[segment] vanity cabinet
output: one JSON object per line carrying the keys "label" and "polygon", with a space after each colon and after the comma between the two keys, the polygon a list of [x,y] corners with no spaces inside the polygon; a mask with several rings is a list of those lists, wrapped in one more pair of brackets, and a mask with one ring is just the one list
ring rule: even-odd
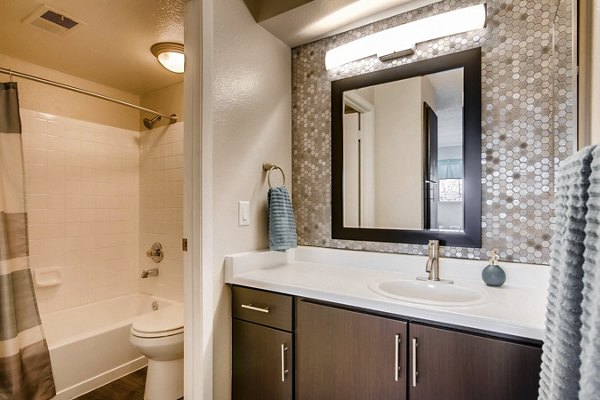
{"label": "vanity cabinet", "polygon": [[293,336],[292,332],[293,320],[293,304],[291,296],[234,286],[232,300],[232,313],[233,317],[232,330],[233,339],[232,344],[232,400],[293,400]]}
{"label": "vanity cabinet", "polygon": [[434,399],[455,400],[485,400],[538,399],[538,385],[542,351],[540,347],[521,344],[460,332],[428,326],[418,323],[409,323],[409,391],[411,400],[430,400]]}
{"label": "vanity cabinet", "polygon": [[402,400],[406,399],[406,352],[407,322],[400,321],[317,304],[302,300],[297,302],[297,323],[296,400],[332,400],[373,399]]}
{"label": "vanity cabinet", "polygon": [[233,399],[322,400],[438,400],[520,400],[537,399],[538,385],[541,360],[541,345],[534,343],[524,343],[468,331],[415,319],[392,316],[309,299],[233,286]]}

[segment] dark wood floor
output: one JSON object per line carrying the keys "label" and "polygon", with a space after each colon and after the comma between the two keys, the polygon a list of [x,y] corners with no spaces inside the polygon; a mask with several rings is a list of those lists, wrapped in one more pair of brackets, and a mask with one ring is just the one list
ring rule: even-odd
{"label": "dark wood floor", "polygon": [[147,368],[143,368],[112,382],[109,383],[93,391],[76,398],[75,400],[143,400]]}
{"label": "dark wood floor", "polygon": [[[73,399],[74,400],[143,400],[144,396],[144,392],[147,370],[147,368],[143,368],[133,372],[117,380],[111,382],[88,393]],[[183,400],[183,397],[178,400]]]}

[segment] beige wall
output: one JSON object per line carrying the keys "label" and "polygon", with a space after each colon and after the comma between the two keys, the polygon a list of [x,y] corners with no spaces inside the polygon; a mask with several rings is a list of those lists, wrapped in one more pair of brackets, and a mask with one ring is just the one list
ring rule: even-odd
{"label": "beige wall", "polygon": [[375,104],[375,167],[375,226],[408,229],[422,229],[423,222],[422,165],[422,77],[418,77],[375,86]]}
{"label": "beige wall", "polygon": [[[225,254],[267,248],[266,177],[261,167],[263,162],[271,162],[280,165],[287,175],[288,188],[291,181],[291,53],[289,48],[254,22],[253,18],[242,0],[220,0],[214,2],[214,48],[213,161],[213,179],[214,229],[213,236],[215,313],[214,330],[214,399],[227,400],[231,398],[231,334],[230,291],[223,282],[223,262]],[[238,200],[249,200],[251,204],[250,226],[238,227],[237,214]]]}
{"label": "beige wall", "polygon": [[591,143],[596,144],[600,143],[600,0],[593,0],[592,33],[591,37],[592,55],[591,69],[592,73],[591,106]]}
{"label": "beige wall", "polygon": [[[19,99],[21,108],[110,126],[139,131],[139,111],[131,108],[66,90],[20,78],[13,78],[19,85]],[[115,89],[87,80],[4,55],[0,53],[0,66],[88,90],[96,92],[135,104],[139,104],[140,100],[139,96]],[[0,80],[8,81],[9,77],[1,74]]]}
{"label": "beige wall", "polygon": [[[184,121],[184,86],[182,82],[151,92],[147,93],[141,96],[140,105],[166,114],[177,114],[179,123]],[[141,112],[141,117],[139,120],[139,129],[141,131],[146,129],[143,124],[142,119],[147,117],[151,118],[155,116],[148,113]],[[164,119],[155,125],[156,127],[168,125],[168,122]]]}

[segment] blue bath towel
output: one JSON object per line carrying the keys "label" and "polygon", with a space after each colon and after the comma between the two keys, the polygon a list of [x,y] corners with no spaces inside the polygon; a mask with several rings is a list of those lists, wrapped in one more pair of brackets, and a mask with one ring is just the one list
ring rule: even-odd
{"label": "blue bath towel", "polygon": [[557,173],[555,198],[556,210],[556,229],[552,245],[550,287],[549,285],[545,335],[540,377],[539,400],[561,400],[578,399],[580,376],[582,293],[583,289],[585,238],[588,192],[592,158],[592,148],[587,148],[563,161]]}
{"label": "blue bath towel", "polygon": [[284,251],[288,249],[297,247],[297,238],[295,217],[288,191],[285,186],[277,186],[279,187],[270,188],[268,194],[269,220],[269,249],[276,251]]}
{"label": "blue bath towel", "polygon": [[583,293],[582,310],[582,329],[580,383],[579,400],[586,400],[598,399],[600,392],[600,145],[592,151],[593,156],[592,169],[589,180],[590,184],[588,191],[585,237]]}

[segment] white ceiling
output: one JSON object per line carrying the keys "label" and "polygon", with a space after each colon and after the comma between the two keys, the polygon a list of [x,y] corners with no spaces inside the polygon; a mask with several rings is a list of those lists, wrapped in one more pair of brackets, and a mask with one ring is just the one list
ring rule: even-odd
{"label": "white ceiling", "polygon": [[[183,0],[0,0],[0,53],[67,73],[135,94],[140,95],[182,81],[184,75],[171,73],[163,68],[149,50],[154,43],[165,41],[184,43]],[[43,4],[58,10],[73,18],[85,22],[82,26],[65,36],[53,34],[21,22]],[[6,68],[11,68],[10,64],[0,66]]]}
{"label": "white ceiling", "polygon": [[260,22],[262,26],[292,48],[307,43],[377,21],[404,12],[437,2],[441,0],[314,0],[310,2]]}

